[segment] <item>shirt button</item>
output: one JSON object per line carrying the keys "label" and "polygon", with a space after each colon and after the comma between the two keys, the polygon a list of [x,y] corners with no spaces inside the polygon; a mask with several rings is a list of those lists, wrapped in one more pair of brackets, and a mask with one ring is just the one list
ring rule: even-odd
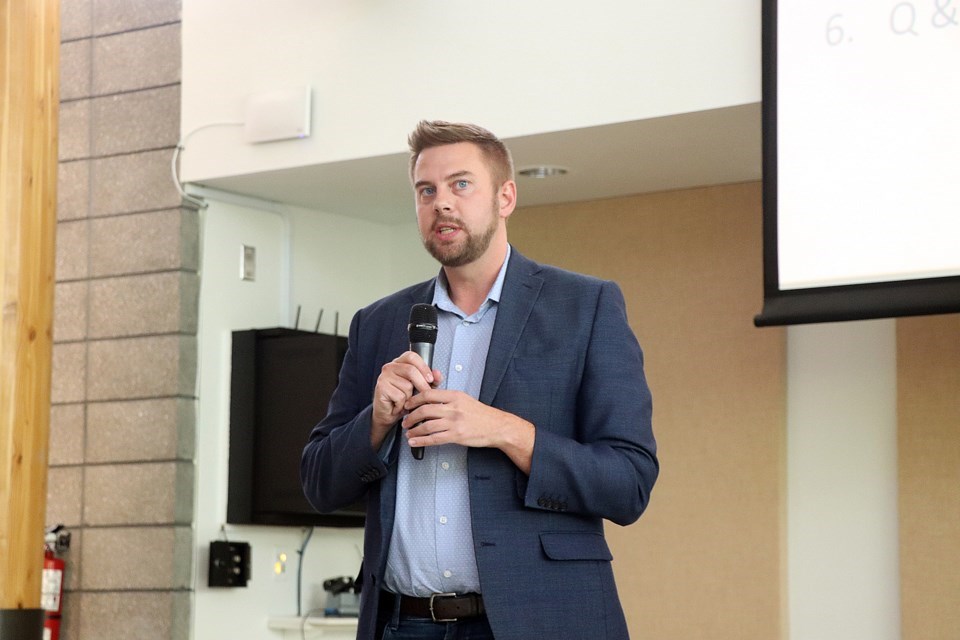
{"label": "shirt button", "polygon": [[448,520],[449,519],[445,516],[441,516],[438,521],[442,524],[446,524]]}
{"label": "shirt button", "polygon": [[463,325],[461,326],[469,326],[469,322],[467,320],[463,320],[461,324]]}
{"label": "shirt button", "polygon": [[462,364],[459,364],[455,365],[455,369],[458,373],[459,372],[463,370],[463,368]]}
{"label": "shirt button", "polygon": [[445,578],[449,578],[452,577],[452,573],[450,570],[446,570],[442,573]]}
{"label": "shirt button", "polygon": [[442,469],[447,470],[450,468],[450,464],[447,462],[442,462],[441,465]]}

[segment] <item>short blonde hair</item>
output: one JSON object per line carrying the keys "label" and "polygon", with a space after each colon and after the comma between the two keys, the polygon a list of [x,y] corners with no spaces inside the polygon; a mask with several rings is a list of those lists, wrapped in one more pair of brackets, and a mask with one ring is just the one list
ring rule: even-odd
{"label": "short blonde hair", "polygon": [[408,143],[411,154],[409,170],[412,181],[415,166],[420,154],[426,149],[449,144],[468,142],[479,146],[497,186],[514,179],[514,166],[511,154],[502,141],[489,131],[479,126],[465,123],[454,123],[443,121],[430,121],[422,120],[408,137]]}

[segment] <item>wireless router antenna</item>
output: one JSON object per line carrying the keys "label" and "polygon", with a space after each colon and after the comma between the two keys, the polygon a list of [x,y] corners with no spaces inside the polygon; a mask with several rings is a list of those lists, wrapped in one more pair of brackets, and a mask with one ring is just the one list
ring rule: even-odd
{"label": "wireless router antenna", "polygon": [[319,312],[314,331],[314,332],[318,334],[321,321],[323,314],[323,309],[321,308]]}

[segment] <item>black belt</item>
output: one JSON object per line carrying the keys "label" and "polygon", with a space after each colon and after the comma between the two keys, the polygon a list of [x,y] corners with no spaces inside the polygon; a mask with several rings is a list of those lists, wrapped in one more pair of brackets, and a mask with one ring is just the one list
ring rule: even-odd
{"label": "black belt", "polygon": [[460,619],[476,617],[484,614],[485,610],[481,594],[470,594],[438,593],[424,598],[401,595],[397,595],[400,600],[399,610],[400,614],[424,618],[429,618],[436,622],[454,622]]}

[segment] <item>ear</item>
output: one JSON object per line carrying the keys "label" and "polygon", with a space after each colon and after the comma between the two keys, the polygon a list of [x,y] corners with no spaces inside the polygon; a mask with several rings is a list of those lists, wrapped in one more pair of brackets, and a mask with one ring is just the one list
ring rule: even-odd
{"label": "ear", "polygon": [[506,219],[512,214],[515,208],[517,200],[517,188],[516,183],[512,180],[508,180],[501,185],[497,195],[499,206],[499,214],[501,218]]}

